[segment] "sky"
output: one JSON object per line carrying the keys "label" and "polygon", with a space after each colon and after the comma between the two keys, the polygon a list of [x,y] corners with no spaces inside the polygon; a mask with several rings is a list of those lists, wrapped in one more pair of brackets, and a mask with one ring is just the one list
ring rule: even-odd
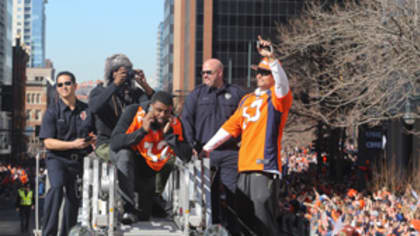
{"label": "sky", "polygon": [[143,69],[146,75],[147,80],[151,82],[156,75],[157,34],[159,23],[163,21],[164,9],[164,0],[49,0],[46,6],[46,58],[52,60],[56,73],[65,70],[73,72],[78,82],[93,80],[103,80],[105,62],[106,58],[116,53],[122,53],[128,56],[136,69]]}

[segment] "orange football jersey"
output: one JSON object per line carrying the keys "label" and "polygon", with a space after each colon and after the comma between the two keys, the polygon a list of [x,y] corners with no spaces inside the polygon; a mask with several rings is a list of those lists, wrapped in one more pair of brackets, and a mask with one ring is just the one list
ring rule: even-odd
{"label": "orange football jersey", "polygon": [[264,93],[258,94],[254,92],[244,96],[234,114],[224,124],[222,128],[235,137],[241,135],[241,146],[239,151],[238,168],[238,172],[251,171],[268,171],[277,173],[281,173],[281,142],[282,134],[292,102],[292,95],[290,90],[284,97],[278,98],[274,95],[274,86]]}
{"label": "orange football jersey", "polygon": [[[145,158],[146,162],[152,169],[159,172],[169,159],[170,157],[175,156],[174,152],[166,142],[162,130],[150,130],[137,145],[133,145],[130,147],[134,150],[139,152],[143,158]],[[131,124],[125,133],[129,134],[141,128],[143,119],[146,113],[140,106]],[[183,141],[182,130],[182,126],[180,120],[176,117],[171,124],[174,134],[178,135],[179,141]]]}

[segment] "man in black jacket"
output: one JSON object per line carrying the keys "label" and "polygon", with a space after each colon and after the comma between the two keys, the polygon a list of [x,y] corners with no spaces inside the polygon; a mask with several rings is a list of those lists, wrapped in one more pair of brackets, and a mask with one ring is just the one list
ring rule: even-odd
{"label": "man in black jacket", "polygon": [[154,193],[155,183],[155,175],[160,172],[169,159],[177,156],[186,161],[191,158],[192,150],[191,146],[184,140],[182,126],[180,120],[174,116],[172,112],[173,106],[172,96],[166,92],[158,91],[152,97],[150,103],[137,104],[129,106],[123,113],[112,133],[111,144],[111,158],[116,163],[121,175],[119,184],[123,193],[122,196],[124,200],[124,212],[122,220],[123,224],[129,224],[137,221],[134,198],[134,190],[137,189],[139,194],[139,203],[142,220],[148,220],[152,211],[152,197]]}
{"label": "man in black jacket", "polygon": [[[109,146],[111,134],[119,118],[126,106],[133,104],[140,103],[149,100],[154,92],[147,82],[142,70],[133,70],[133,66],[129,59],[124,54],[116,54],[106,59],[105,69],[104,84],[100,84],[92,90],[89,96],[89,107],[95,116],[95,123],[98,134],[97,133],[96,153],[98,156],[106,160],[110,160],[109,153]],[[135,82],[143,88],[143,90],[135,86]]]}

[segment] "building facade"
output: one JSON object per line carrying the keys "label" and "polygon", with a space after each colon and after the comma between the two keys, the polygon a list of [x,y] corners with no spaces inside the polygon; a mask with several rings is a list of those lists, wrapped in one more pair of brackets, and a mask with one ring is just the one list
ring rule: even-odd
{"label": "building facade", "polygon": [[[12,18],[13,0],[4,0],[0,2],[0,88],[2,83],[3,84],[11,85],[12,77]],[[0,102],[1,105],[1,99]]]}
{"label": "building facade", "polygon": [[23,39],[23,43],[30,49],[30,58],[28,63],[28,67],[45,67],[45,30],[46,24],[45,5],[47,2],[47,0],[14,0],[13,11],[13,38],[20,37]]}
{"label": "building facade", "polygon": [[21,46],[19,38],[17,38],[15,46],[13,48],[13,72],[11,89],[12,93],[11,96],[11,100],[7,102],[10,103],[11,117],[11,162],[15,162],[18,163],[26,157],[27,147],[27,138],[25,134],[25,125],[26,121],[25,108],[25,101],[26,79],[26,65],[29,59],[29,56],[25,49]]}
{"label": "building facade", "polygon": [[10,87],[12,83],[12,28],[13,0],[2,0],[0,3],[0,157],[1,159],[9,157],[11,153],[11,130],[12,126],[11,121],[11,112],[7,104],[11,99],[11,94]]}
{"label": "building facade", "polygon": [[[275,42],[277,32],[276,25],[286,23],[290,17],[299,14],[304,4],[304,0],[217,0],[200,1],[186,0],[175,0],[173,6],[173,17],[174,21],[173,32],[173,93],[185,93],[193,89],[196,85],[201,83],[200,71],[203,61],[211,57],[220,59],[225,66],[225,79],[229,82],[251,89],[255,86],[253,82],[250,65],[258,62],[259,56],[256,50],[256,40],[258,35]],[[171,12],[166,9],[169,5],[165,4],[165,12]]]}
{"label": "building facade", "polygon": [[25,133],[28,139],[28,147],[27,151],[29,155],[27,156],[35,156],[38,151],[42,148],[42,144],[39,138],[39,129],[41,125],[42,118],[47,108],[48,98],[48,88],[50,84],[54,77],[54,70],[51,66],[51,68],[27,68],[26,71],[27,81],[26,81],[25,104],[25,116],[26,120]]}
{"label": "building facade", "polygon": [[165,0],[164,7],[164,17],[162,34],[161,36],[162,40],[161,44],[162,46],[161,55],[161,59],[160,64],[161,62],[162,80],[162,85],[161,89],[170,92],[172,91],[173,71],[173,44],[174,36],[173,38],[174,16],[174,0]]}
{"label": "building facade", "polygon": [[162,72],[163,64],[163,34],[164,26],[163,22],[161,22],[158,27],[156,51],[156,59],[157,57],[156,66],[156,84],[154,88],[157,90],[162,90],[163,80],[163,70]]}

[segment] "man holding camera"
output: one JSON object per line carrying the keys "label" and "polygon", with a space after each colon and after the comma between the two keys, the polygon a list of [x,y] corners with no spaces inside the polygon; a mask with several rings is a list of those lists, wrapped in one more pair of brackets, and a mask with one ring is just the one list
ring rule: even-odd
{"label": "man holding camera", "polygon": [[[149,100],[154,92],[147,82],[142,70],[133,70],[133,66],[130,60],[124,54],[116,54],[106,59],[104,85],[100,84],[92,90],[89,96],[89,107],[95,116],[95,123],[98,134],[95,152],[100,158],[109,161],[110,159],[109,146],[111,134],[121,114],[128,105],[139,103]],[[143,88],[143,89],[136,87],[135,82]]]}
{"label": "man holding camera", "polygon": [[[149,85],[142,70],[133,70],[133,66],[129,58],[122,54],[115,54],[106,59],[105,68],[104,84],[100,84],[91,91],[89,98],[89,107],[95,115],[95,124],[98,132],[95,152],[97,156],[107,161],[112,161],[116,165],[118,170],[117,177],[119,181],[119,186],[123,193],[132,184],[126,181],[127,177],[128,167],[123,165],[118,165],[119,159],[125,160],[129,158],[122,153],[118,154],[110,151],[111,134],[126,107],[133,104],[139,104],[149,100],[154,93],[154,91]],[[136,82],[142,89],[135,86]],[[128,199],[122,194],[123,200]]]}
{"label": "man holding camera", "polygon": [[[120,185],[124,201],[124,212],[121,223],[128,224],[134,223],[140,215],[141,220],[148,220],[152,212],[152,200],[155,190],[155,175],[160,171],[170,158],[177,156],[186,161],[190,160],[192,153],[192,149],[190,145],[184,141],[182,127],[180,120],[173,115],[173,100],[171,94],[160,91],[153,94],[150,102],[128,106],[121,116],[115,128],[112,133],[111,144],[111,158],[116,157],[115,161],[119,170],[126,170],[121,174]],[[140,196],[138,200],[140,210],[138,213],[135,209],[134,192],[136,188]]]}
{"label": "man holding camera", "polygon": [[87,104],[77,100],[75,92],[77,86],[75,76],[69,72],[66,71],[58,73],[56,81],[56,89],[58,96],[48,108],[43,117],[42,123],[39,136],[47,150],[46,164],[48,172],[48,176],[51,186],[46,196],[43,215],[44,221],[42,232],[44,236],[56,236],[58,229],[59,210],[65,193],[65,204],[60,235],[68,235],[69,231],[77,222],[77,217],[79,205],[79,200],[76,195],[76,184],[77,176],[81,174],[83,157],[92,151],[91,145],[96,141],[96,137],[91,133],[95,131],[93,120],[93,116],[88,109]]}

